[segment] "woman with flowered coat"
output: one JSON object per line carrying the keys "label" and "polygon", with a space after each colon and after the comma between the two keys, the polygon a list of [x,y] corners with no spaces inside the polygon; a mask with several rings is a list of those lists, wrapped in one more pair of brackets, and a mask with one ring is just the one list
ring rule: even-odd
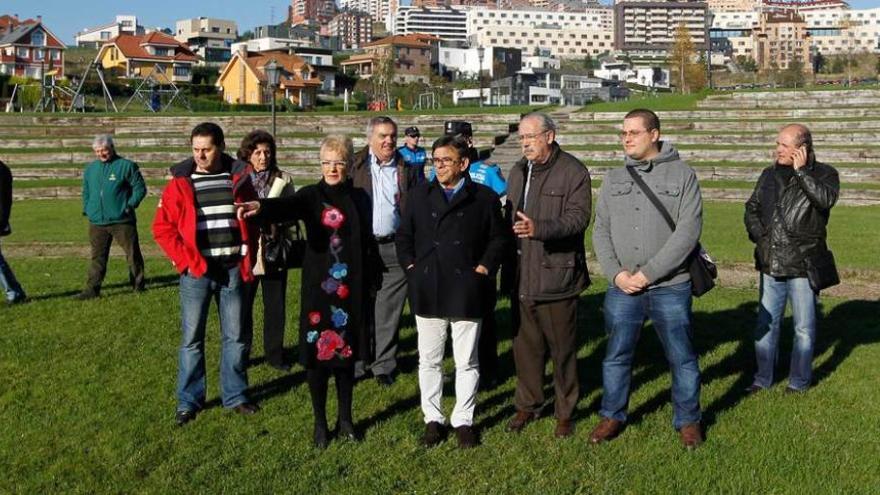
{"label": "woman with flowered coat", "polygon": [[305,367],[315,416],[314,443],[319,448],[325,448],[330,440],[325,408],[330,375],[335,376],[338,404],[337,435],[354,441],[358,439],[352,420],[352,397],[354,381],[354,364],[356,360],[369,360],[372,319],[371,309],[378,275],[374,268],[380,265],[376,259],[377,251],[371,233],[371,202],[365,191],[353,187],[347,173],[353,155],[351,139],[343,136],[329,136],[322,141],[320,152],[322,179],[317,184],[304,187],[290,197],[264,200],[242,204],[240,212],[245,217],[256,215],[257,221],[268,222],[302,220],[306,228],[308,242],[302,270],[299,352],[301,364]]}

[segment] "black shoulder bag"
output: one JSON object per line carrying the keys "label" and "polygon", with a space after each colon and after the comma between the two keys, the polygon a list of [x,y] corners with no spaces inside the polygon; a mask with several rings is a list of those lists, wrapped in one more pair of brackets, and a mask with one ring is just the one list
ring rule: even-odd
{"label": "black shoulder bag", "polygon": [[301,268],[305,252],[306,242],[298,222],[293,224],[294,232],[293,238],[289,237],[283,224],[275,224],[271,225],[269,234],[263,234],[263,257],[267,267],[276,271],[281,271],[293,268]]}
{"label": "black shoulder bag", "polygon": [[[708,292],[714,287],[717,276],[717,267],[698,241],[696,246],[685,261],[691,278],[693,295],[699,297]],[[675,231],[676,225],[669,213],[651,189],[631,166],[624,167],[649,200],[663,217],[671,229]]]}

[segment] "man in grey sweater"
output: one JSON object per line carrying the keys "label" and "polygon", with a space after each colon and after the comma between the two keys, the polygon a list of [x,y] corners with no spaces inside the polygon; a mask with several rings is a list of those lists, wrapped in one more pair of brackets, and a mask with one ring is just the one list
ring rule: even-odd
{"label": "man in grey sweater", "polygon": [[[702,443],[700,404],[700,372],[691,337],[691,282],[686,263],[700,237],[702,222],[702,200],[695,172],[683,161],[670,143],[660,141],[660,123],[656,113],[639,108],[626,114],[621,135],[626,157],[625,166],[609,171],[604,180],[597,205],[593,237],[593,245],[603,272],[610,283],[604,301],[605,327],[609,337],[603,367],[603,398],[600,413],[602,419],[590,435],[591,443],[597,444],[614,438],[622,429],[626,420],[633,356],[644,320],[650,318],[664,349],[672,375],[673,427],[679,431],[684,447],[693,448]],[[634,178],[633,171],[650,188],[674,220],[676,229],[671,229]]]}

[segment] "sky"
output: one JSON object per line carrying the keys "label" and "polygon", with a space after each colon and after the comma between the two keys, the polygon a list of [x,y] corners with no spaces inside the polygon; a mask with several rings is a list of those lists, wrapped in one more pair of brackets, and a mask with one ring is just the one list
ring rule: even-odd
{"label": "sky", "polygon": [[[121,2],[117,0],[0,0],[0,14],[17,14],[22,18],[32,18],[42,14],[44,24],[66,44],[73,45],[75,33],[85,28],[90,28],[113,22],[117,14],[130,14],[138,16],[139,23],[147,27],[167,27],[173,29],[176,20],[204,16],[237,21],[239,32],[253,29],[255,26],[281,22],[286,19],[288,0],[209,0],[201,2],[189,0],[141,0]],[[880,0],[850,0],[851,7],[860,9],[880,7]]]}

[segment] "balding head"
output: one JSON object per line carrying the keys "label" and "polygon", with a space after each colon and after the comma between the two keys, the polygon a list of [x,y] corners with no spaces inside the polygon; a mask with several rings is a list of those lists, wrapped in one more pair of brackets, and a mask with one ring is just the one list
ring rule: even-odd
{"label": "balding head", "polygon": [[776,142],[776,160],[779,165],[791,166],[794,162],[795,154],[799,149],[804,148],[808,164],[812,153],[812,138],[810,130],[806,126],[799,124],[789,124],[780,129]]}

